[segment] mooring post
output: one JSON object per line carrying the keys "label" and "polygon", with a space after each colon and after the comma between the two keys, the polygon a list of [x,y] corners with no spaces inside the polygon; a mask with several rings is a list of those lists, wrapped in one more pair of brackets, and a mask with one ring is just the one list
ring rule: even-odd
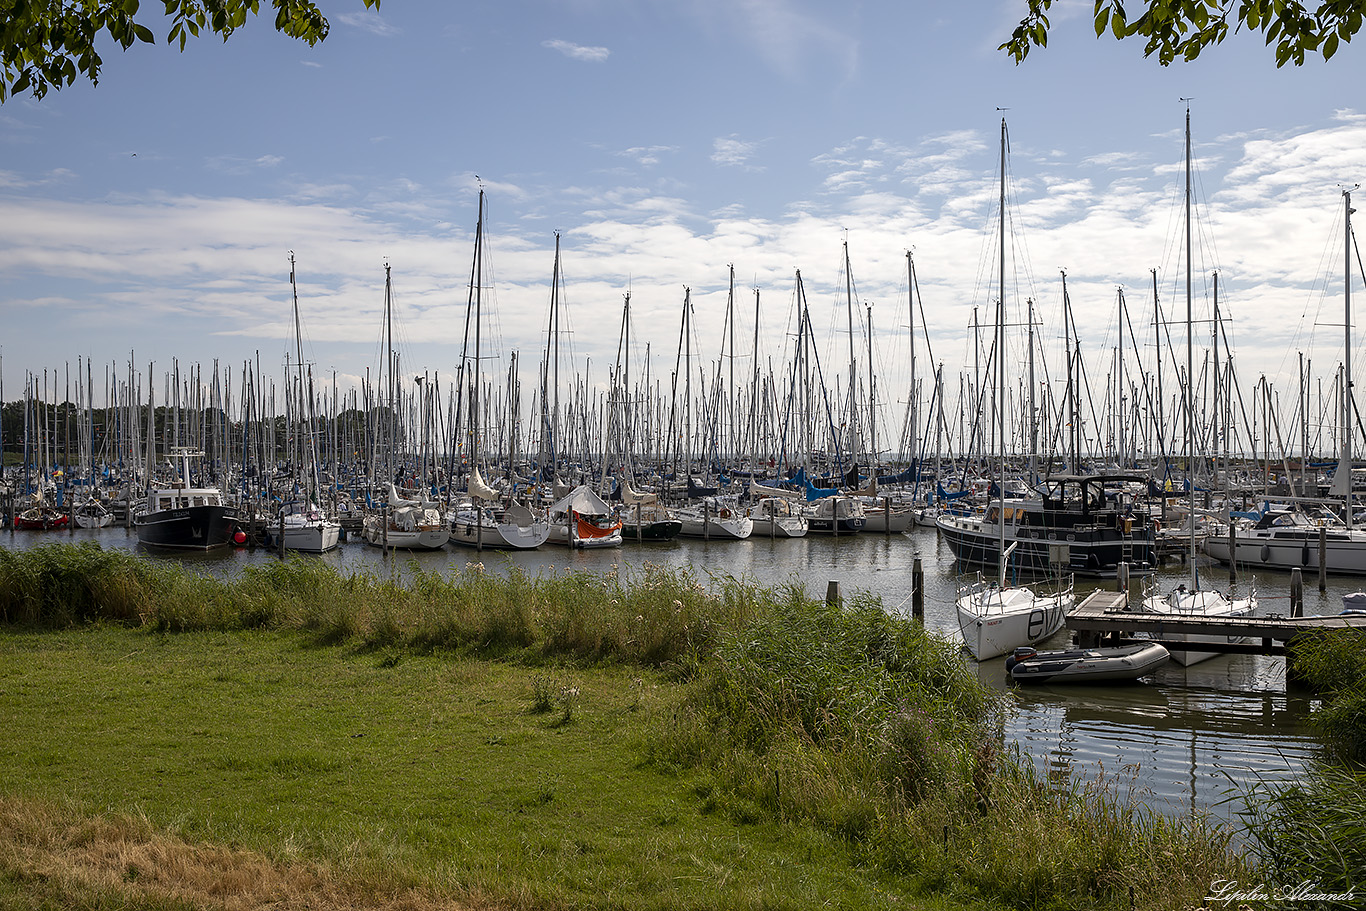
{"label": "mooring post", "polygon": [[1237,533],[1236,524],[1230,516],[1228,532],[1229,560],[1229,584],[1232,586],[1237,584],[1237,574],[1236,563]]}
{"label": "mooring post", "polygon": [[921,555],[917,554],[913,558],[912,581],[912,617],[923,622],[924,616],[924,574]]}
{"label": "mooring post", "polygon": [[1295,618],[1303,617],[1303,584],[1302,571],[1300,567],[1293,567],[1291,571],[1290,588],[1290,617]]}
{"label": "mooring post", "polygon": [[884,521],[884,536],[890,536],[891,514],[890,497],[883,497]]}
{"label": "mooring post", "polygon": [[1130,575],[1130,565],[1126,562],[1121,562],[1117,565],[1116,582],[1116,592],[1126,593],[1129,591]]}
{"label": "mooring post", "polygon": [[841,602],[840,589],[840,583],[836,580],[829,580],[827,588],[826,602],[831,605],[837,605]]}
{"label": "mooring post", "polygon": [[1327,586],[1326,558],[1327,548],[1326,526],[1320,526],[1319,531],[1318,554],[1318,585],[1320,593],[1326,592]]}

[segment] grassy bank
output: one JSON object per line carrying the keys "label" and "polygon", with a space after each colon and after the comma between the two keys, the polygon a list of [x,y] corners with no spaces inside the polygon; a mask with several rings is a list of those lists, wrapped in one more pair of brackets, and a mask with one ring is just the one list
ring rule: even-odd
{"label": "grassy bank", "polygon": [[[0,707],[17,732],[0,751],[0,794],[56,831],[109,818],[202,851],[228,851],[382,905],[404,895],[473,906],[665,908],[874,907],[1195,908],[1213,880],[1249,874],[1217,829],[1148,813],[1125,796],[1038,777],[1005,750],[998,729],[1001,706],[965,669],[955,651],[867,599],[832,608],[792,588],[774,590],[655,567],[633,575],[415,574],[405,586],[300,560],[252,568],[229,583],[83,546],[0,554]],[[35,861],[3,868],[9,899],[86,894],[33,876]],[[116,907],[120,890],[164,875],[141,865],[97,895]],[[42,837],[11,828],[3,855],[23,858]]]}

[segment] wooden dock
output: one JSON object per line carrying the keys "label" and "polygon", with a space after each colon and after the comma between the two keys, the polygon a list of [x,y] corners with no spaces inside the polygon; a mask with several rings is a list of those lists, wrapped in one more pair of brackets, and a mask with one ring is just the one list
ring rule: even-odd
{"label": "wooden dock", "polygon": [[[1094,647],[1107,641],[1132,639],[1142,633],[1146,641],[1156,641],[1171,650],[1195,650],[1207,652],[1282,655],[1286,653],[1285,644],[1299,635],[1353,628],[1366,633],[1366,616],[1333,616],[1229,618],[1144,612],[1132,609],[1125,592],[1095,591],[1066,616],[1066,626],[1076,634],[1078,644],[1083,647]],[[1222,637],[1232,640],[1252,640],[1220,642],[1201,641],[1197,644],[1175,637],[1182,634]]]}

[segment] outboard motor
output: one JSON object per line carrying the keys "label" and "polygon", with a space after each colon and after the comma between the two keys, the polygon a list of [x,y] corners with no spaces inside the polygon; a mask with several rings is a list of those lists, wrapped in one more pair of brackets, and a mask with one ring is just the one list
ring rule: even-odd
{"label": "outboard motor", "polygon": [[1037,654],[1037,649],[1032,646],[1019,646],[1014,649],[1011,655],[1007,657],[1005,664],[1005,669],[1008,674],[1012,671],[1014,667],[1023,661],[1033,657]]}

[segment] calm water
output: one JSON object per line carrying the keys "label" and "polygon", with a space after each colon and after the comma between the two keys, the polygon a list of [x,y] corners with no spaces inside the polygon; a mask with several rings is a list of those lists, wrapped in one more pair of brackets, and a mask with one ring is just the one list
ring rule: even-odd
{"label": "calm water", "polygon": [[[1307,724],[1312,702],[1296,690],[1287,691],[1283,659],[1258,656],[1218,656],[1187,669],[1171,662],[1147,683],[1101,687],[1011,687],[1005,681],[1004,658],[976,665],[982,681],[1012,693],[1019,709],[1006,724],[1005,737],[1039,766],[1056,774],[1103,780],[1136,794],[1155,808],[1174,813],[1203,810],[1225,819],[1236,818],[1241,790],[1256,781],[1277,782],[1297,775],[1320,749]],[[926,582],[926,626],[952,640],[959,640],[953,600],[956,575],[951,553],[933,529],[917,529],[905,535],[864,534],[850,537],[716,542],[688,540],[593,551],[575,551],[554,547],[507,553],[450,548],[436,552],[400,552],[396,559],[353,539],[333,553],[315,557],[344,570],[402,574],[412,564],[435,572],[477,561],[492,569],[513,564],[532,574],[562,569],[597,570],[654,563],[691,566],[699,575],[726,574],[769,584],[797,581],[814,595],[823,596],[830,581],[838,582],[845,595],[860,590],[878,594],[890,612],[910,614],[912,559],[921,556]],[[55,533],[0,531],[0,547],[23,548],[46,542],[94,540],[106,548],[138,551],[135,534],[123,528]],[[263,550],[236,550],[217,556],[146,556],[188,563],[209,573],[230,575],[249,563],[277,559]],[[1359,589],[1366,580],[1330,578],[1328,591],[1320,596],[1313,577],[1306,579],[1305,613],[1338,613],[1343,593]],[[1288,612],[1289,574],[1270,574],[1255,579],[1263,612]],[[1163,589],[1188,577],[1185,569],[1175,566],[1158,574]],[[1225,586],[1228,570],[1207,565],[1205,579]],[[1099,583],[1078,581],[1079,597]],[[1059,648],[1068,644],[1065,631],[1048,645]]]}

